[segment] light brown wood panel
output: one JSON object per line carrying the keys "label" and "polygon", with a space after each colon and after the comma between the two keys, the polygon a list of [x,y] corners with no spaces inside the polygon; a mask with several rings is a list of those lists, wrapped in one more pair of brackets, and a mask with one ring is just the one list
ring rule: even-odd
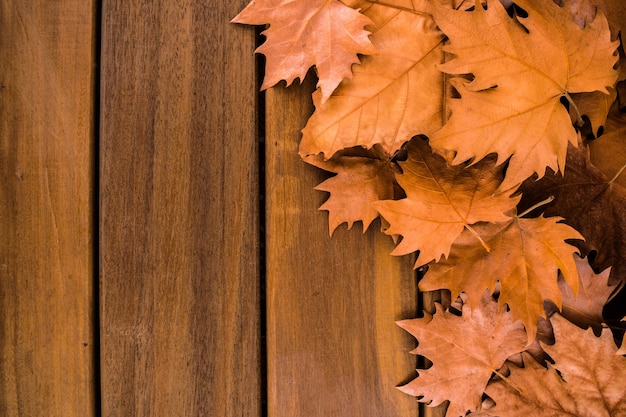
{"label": "light brown wood panel", "polygon": [[325,176],[321,171],[302,162],[297,155],[300,132],[312,110],[310,97],[311,83],[307,81],[304,86],[280,87],[268,91],[266,100],[267,298],[268,417],[296,416],[301,417],[375,417],[379,416],[416,417],[418,412],[418,402],[394,388],[414,377],[416,358],[408,353],[415,345],[415,341],[394,324],[395,320],[412,317],[417,313],[417,296],[411,259],[390,257],[393,245],[389,237],[380,232],[378,223],[374,223],[366,233],[362,235],[359,224],[349,231],[342,225],[331,239],[328,235],[327,214],[316,210],[327,196],[313,189]]}
{"label": "light brown wood panel", "polygon": [[101,158],[101,295],[102,407],[104,417],[133,416],[258,416],[260,412],[258,160],[256,102],[257,85],[254,55],[255,31],[228,23],[246,2],[200,2],[193,0],[110,0],[103,3]]}
{"label": "light brown wood panel", "polygon": [[2,0],[0,4],[0,416],[31,416],[87,417],[95,414],[94,347],[93,198],[94,150],[95,2],[87,0],[46,1]]}

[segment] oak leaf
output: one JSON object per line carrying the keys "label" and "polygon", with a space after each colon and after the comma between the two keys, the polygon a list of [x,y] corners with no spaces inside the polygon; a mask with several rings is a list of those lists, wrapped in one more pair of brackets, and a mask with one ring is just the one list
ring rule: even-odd
{"label": "oak leaf", "polygon": [[305,162],[336,174],[314,188],[318,190],[329,192],[330,196],[319,209],[329,211],[329,232],[332,236],[333,231],[342,223],[346,222],[349,230],[355,221],[363,221],[363,232],[368,228],[372,221],[378,217],[378,212],[371,204],[378,200],[393,199],[398,186],[395,180],[392,163],[382,152],[374,150],[368,151],[356,149],[351,152],[348,150],[339,152],[329,160],[325,160],[320,154],[304,158]]}
{"label": "oak leaf", "polygon": [[515,321],[504,307],[498,307],[497,303],[487,292],[473,305],[463,304],[461,317],[444,310],[440,305],[436,303],[436,312],[432,317],[428,314],[423,318],[400,321],[399,325],[413,335],[418,341],[418,346],[412,353],[424,356],[434,363],[430,369],[418,370],[418,378],[399,388],[408,394],[419,397],[419,401],[429,403],[434,407],[446,400],[450,401],[447,413],[447,417],[465,416],[467,410],[475,410],[480,406],[482,394],[492,374],[500,369],[507,357],[524,350],[526,342],[526,334],[519,321]]}
{"label": "oak leaf", "polygon": [[266,69],[262,89],[268,88],[285,79],[288,86],[295,78],[304,79],[309,68],[314,65],[319,79],[318,83],[323,101],[328,98],[343,79],[351,77],[351,66],[360,62],[356,54],[372,54],[376,52],[368,37],[369,32],[364,28],[372,22],[360,13],[336,0],[252,0],[231,22],[256,25],[270,24],[269,28],[263,32],[268,40],[255,51],[266,56]]}
{"label": "oak leaf", "polygon": [[560,222],[562,219],[558,217],[528,219],[516,217],[506,223],[493,223],[477,224],[472,227],[491,249],[488,253],[473,233],[465,229],[452,246],[448,259],[429,265],[429,269],[419,284],[420,290],[429,291],[445,288],[450,289],[453,298],[463,292],[468,295],[470,303],[475,303],[486,289],[494,290],[498,280],[501,287],[499,302],[508,304],[514,320],[521,320],[526,328],[530,342],[534,341],[537,331],[537,322],[540,317],[545,317],[544,300],[549,299],[560,309],[562,305],[562,296],[558,283],[558,270],[576,294],[578,289],[578,276],[573,255],[577,249],[563,241],[567,239],[582,239],[581,235],[569,226]]}
{"label": "oak leaf", "polygon": [[510,219],[518,200],[517,198],[510,198],[509,193],[495,193],[502,179],[502,170],[495,167],[495,161],[486,160],[467,168],[461,166],[449,167],[441,156],[434,154],[426,142],[418,138],[408,144],[408,160],[400,163],[403,173],[396,175],[396,179],[406,194],[406,199],[375,202],[373,205],[391,225],[385,232],[394,235],[402,235],[403,239],[391,254],[402,255],[420,250],[415,267],[423,265],[433,260],[437,261],[443,256],[447,257],[454,241],[466,227],[471,230],[471,225],[480,222],[503,222]]}
{"label": "oak leaf", "polygon": [[524,353],[524,368],[512,367],[510,375],[504,380],[500,379],[489,383],[485,393],[495,401],[495,406],[485,411],[492,415],[507,416],[539,416],[554,417],[577,416],[614,417],[626,415],[626,358],[615,354],[617,350],[610,332],[604,328],[600,337],[595,337],[591,329],[585,331],[570,323],[565,319],[557,315],[551,319],[554,328],[556,341],[555,345],[544,345],[544,349],[555,361],[554,365],[548,363],[546,369]]}
{"label": "oak leaf", "polygon": [[566,223],[578,230],[584,237],[584,241],[574,242],[580,248],[582,257],[594,252],[595,256],[590,262],[595,271],[602,271],[612,266],[610,283],[615,283],[626,279],[626,190],[606,176],[590,163],[586,150],[570,147],[567,158],[567,168],[563,175],[549,171],[545,177],[538,181],[531,179],[523,183],[519,190],[523,193],[518,210],[523,210],[552,196],[554,201],[542,208],[547,216],[562,216]]}
{"label": "oak leaf", "polygon": [[371,39],[377,51],[376,55],[362,57],[362,64],[354,67],[352,79],[344,81],[327,101],[323,102],[322,93],[318,90],[312,95],[316,109],[304,129],[299,151],[301,156],[323,153],[327,159],[339,150],[356,146],[371,147],[379,143],[390,156],[399,149],[403,144],[417,134],[428,134],[442,126],[443,74],[435,68],[442,58],[441,45],[442,35],[435,27],[431,17],[388,7],[374,5],[363,12],[374,22]]}
{"label": "oak leaf", "polygon": [[618,72],[612,68],[618,59],[614,54],[618,43],[612,42],[606,19],[600,14],[582,30],[575,24],[569,12],[550,1],[540,0],[519,0],[514,2],[525,10],[527,17],[510,17],[498,0],[489,0],[486,8],[477,6],[472,12],[462,12],[440,7],[434,7],[434,20],[450,39],[450,45],[444,48],[456,56],[439,68],[449,74],[473,74],[472,82],[464,78],[454,78],[450,81],[462,98],[449,101],[451,116],[443,128],[431,135],[431,147],[457,152],[452,163],[457,164],[470,160],[480,160],[490,153],[497,153],[499,164],[509,159],[509,167],[502,188],[506,189],[520,183],[534,173],[542,177],[547,166],[556,171],[564,169],[568,143],[577,144],[577,134],[570,122],[568,113],[560,100],[572,93],[599,91],[608,94],[607,87],[614,86]]}

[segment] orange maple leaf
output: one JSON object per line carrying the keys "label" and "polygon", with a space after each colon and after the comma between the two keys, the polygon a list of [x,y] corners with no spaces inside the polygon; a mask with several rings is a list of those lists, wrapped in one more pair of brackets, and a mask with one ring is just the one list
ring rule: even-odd
{"label": "orange maple leaf", "polygon": [[[564,175],[550,171],[538,182],[531,179],[524,182],[520,188],[523,196],[518,209],[523,210],[551,196],[554,200],[545,207],[545,215],[550,216],[560,216],[565,218],[565,222],[581,233],[585,241],[575,242],[584,257],[593,251],[596,255],[591,262],[593,269],[601,271],[611,266],[611,283],[626,281],[626,231],[622,225],[626,222],[626,190],[617,183],[619,171],[610,179],[590,163],[588,153],[583,149],[575,148],[570,146],[567,157],[567,168]],[[620,152],[618,147],[610,157],[619,161]],[[602,140],[602,135],[598,140]]]}
{"label": "orange maple leaf", "polygon": [[426,317],[401,321],[397,323],[414,336],[418,341],[418,346],[412,353],[424,356],[433,362],[433,367],[424,370],[418,369],[419,376],[408,384],[400,387],[402,391],[414,396],[423,397],[418,400],[436,406],[447,400],[451,401],[446,416],[465,416],[467,410],[474,411],[480,406],[482,394],[492,374],[501,368],[507,357],[523,351],[526,344],[526,334],[519,321],[514,321],[505,307],[499,308],[496,301],[486,292],[475,305],[463,304],[461,317],[444,310],[440,305],[436,303],[436,313],[431,317],[427,312]]}
{"label": "orange maple leaf", "polygon": [[296,78],[304,79],[309,68],[314,65],[319,79],[318,86],[322,93],[322,101],[326,100],[344,78],[350,78],[352,64],[359,63],[358,54],[372,54],[376,52],[368,37],[369,33],[363,28],[372,21],[360,13],[336,0],[252,0],[231,22],[256,25],[270,24],[270,28],[262,32],[268,40],[255,51],[266,56],[266,71],[262,89],[270,87],[284,79],[288,85]]}
{"label": "orange maple leaf", "polygon": [[555,315],[551,320],[554,328],[556,344],[542,346],[555,362],[544,367],[524,353],[524,368],[519,368],[512,366],[510,376],[490,382],[485,393],[495,401],[495,406],[487,409],[488,415],[519,417],[536,416],[597,416],[616,417],[626,415],[626,358],[616,355],[616,348],[610,331],[605,328],[599,338],[595,337],[591,329],[585,331],[570,323],[559,315]]}
{"label": "orange maple leaf", "polygon": [[470,225],[480,222],[504,222],[510,218],[519,198],[510,198],[509,193],[495,193],[502,179],[502,170],[495,168],[495,161],[485,161],[467,168],[459,166],[449,167],[441,156],[434,154],[426,142],[419,138],[408,143],[408,160],[400,163],[403,173],[395,176],[398,182],[405,192],[407,197],[403,199],[377,202],[372,204],[391,225],[385,232],[394,235],[402,235],[403,239],[391,254],[402,255],[420,250],[415,266],[423,265],[433,260],[438,261],[442,255],[447,257],[454,241],[465,228],[473,230]]}
{"label": "orange maple leaf", "polygon": [[416,134],[430,134],[442,125],[443,74],[435,68],[442,59],[441,45],[442,35],[435,27],[431,17],[392,8],[374,5],[363,12],[374,21],[371,40],[377,51],[376,55],[362,57],[362,65],[354,66],[352,79],[344,81],[329,99],[323,103],[323,92],[317,91],[312,95],[316,109],[304,129],[299,153],[303,156],[322,152],[327,159],[340,149],[358,146],[369,148],[379,143],[390,156]]}
{"label": "orange maple leaf", "polygon": [[337,174],[318,185],[315,189],[331,193],[329,198],[319,209],[329,211],[329,232],[332,236],[333,231],[341,224],[346,222],[349,230],[355,221],[363,221],[363,232],[367,229],[373,220],[378,217],[378,212],[372,205],[375,201],[394,198],[395,191],[398,187],[395,179],[391,161],[380,152],[356,149],[339,152],[329,160],[325,160],[321,155],[311,156],[304,158],[305,162]]}
{"label": "orange maple leaf", "polygon": [[450,100],[451,117],[445,125],[430,137],[433,148],[450,150],[456,152],[453,163],[458,164],[472,159],[476,162],[490,153],[497,153],[499,164],[509,158],[509,167],[502,188],[507,189],[518,184],[536,172],[541,178],[548,166],[555,171],[564,169],[568,142],[577,145],[577,134],[570,122],[568,113],[560,100],[565,97],[574,106],[569,94],[596,91],[608,94],[607,87],[613,86],[617,78],[617,71],[613,69],[618,58],[614,54],[618,42],[612,42],[606,18],[600,13],[582,29],[575,24],[569,12],[550,1],[540,0],[519,0],[514,2],[525,10],[527,17],[510,17],[498,0],[489,0],[487,9],[478,6],[471,12],[463,12],[441,7],[434,8],[435,21],[451,40],[446,50],[456,55],[454,59],[442,65],[440,69],[451,74],[473,74],[473,81],[462,78],[454,78],[450,81],[462,98]]}
{"label": "orange maple leaf", "polygon": [[515,217],[507,223],[493,223],[477,224],[472,227],[491,248],[490,252],[486,251],[474,234],[465,229],[453,244],[448,259],[429,265],[429,269],[419,284],[420,289],[430,291],[444,288],[449,289],[454,297],[465,291],[471,302],[476,302],[488,287],[492,292],[499,280],[501,288],[499,302],[508,304],[514,319],[523,321],[529,336],[529,342],[534,341],[537,331],[537,322],[540,317],[545,317],[544,300],[549,299],[560,309],[562,305],[562,295],[558,283],[558,270],[576,295],[578,290],[578,275],[573,255],[577,249],[563,241],[567,239],[582,239],[581,235],[575,230],[559,221],[563,219],[556,217],[546,218],[542,217],[529,219]]}

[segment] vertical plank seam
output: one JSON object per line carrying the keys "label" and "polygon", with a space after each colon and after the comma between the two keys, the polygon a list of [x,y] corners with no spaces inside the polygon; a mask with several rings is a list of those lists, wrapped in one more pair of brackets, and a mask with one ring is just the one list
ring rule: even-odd
{"label": "vertical plank seam", "polygon": [[94,78],[93,83],[93,166],[92,224],[93,230],[92,246],[93,256],[93,335],[92,347],[93,355],[93,373],[94,417],[102,417],[101,345],[100,338],[101,325],[100,318],[100,197],[100,131],[102,86],[101,81],[102,46],[103,0],[94,0],[93,25],[94,39],[93,52],[94,56],[93,69]]}
{"label": "vertical plank seam", "polygon": [[[256,53],[257,115],[257,146],[258,168],[258,186],[259,194],[258,198],[259,210],[259,247],[259,323],[260,329],[259,363],[260,381],[259,394],[261,398],[261,417],[268,417],[268,371],[267,326],[267,303],[266,244],[267,240],[266,227],[266,183],[265,115],[265,92],[260,89],[264,74],[265,63],[262,55]],[[263,42],[262,28],[256,27],[256,34],[255,49]]]}

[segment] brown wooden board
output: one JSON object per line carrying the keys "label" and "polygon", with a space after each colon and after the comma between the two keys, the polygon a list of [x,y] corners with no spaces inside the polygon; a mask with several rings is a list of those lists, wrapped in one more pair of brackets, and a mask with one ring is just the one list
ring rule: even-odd
{"label": "brown wooden board", "polygon": [[254,31],[228,22],[246,4],[243,0],[231,2],[112,0],[103,3],[101,158],[101,291],[102,415],[106,417],[131,416],[258,416],[260,412],[259,295],[259,265],[258,170]]}
{"label": "brown wooden board", "polygon": [[267,297],[268,417],[296,416],[301,417],[370,417],[379,416],[416,417],[419,406],[415,399],[394,388],[414,378],[416,358],[408,353],[415,345],[415,341],[394,324],[395,320],[412,317],[417,313],[416,284],[410,258],[396,258],[389,255],[393,247],[391,239],[380,232],[380,225],[376,223],[363,235],[358,224],[349,232],[344,225],[339,227],[331,239],[328,235],[327,213],[316,210],[327,196],[313,189],[325,176],[321,171],[302,162],[297,155],[300,132],[312,110],[310,95],[312,83],[308,82],[303,86],[279,87],[268,91],[266,101]]}
{"label": "brown wooden board", "polygon": [[95,415],[94,350],[93,198],[94,162],[95,21],[96,3],[88,0],[44,1],[7,0],[0,2],[0,416],[88,417]]}

